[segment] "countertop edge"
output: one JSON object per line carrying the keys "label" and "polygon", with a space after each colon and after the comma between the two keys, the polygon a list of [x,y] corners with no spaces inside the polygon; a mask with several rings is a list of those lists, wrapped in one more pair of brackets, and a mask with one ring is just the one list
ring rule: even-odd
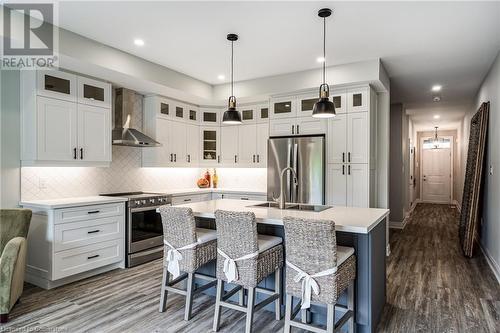
{"label": "countertop edge", "polygon": [[[20,201],[19,205],[23,207],[32,207],[42,209],[55,209],[86,206],[101,204],[114,203],[121,202],[125,202],[129,199],[122,197],[110,197],[102,196],[101,199],[88,200],[86,201],[81,199],[87,198],[85,197],[79,198],[75,197],[73,201],[69,201],[73,198],[65,198],[60,200],[68,200],[60,203],[55,203],[51,204],[42,202],[44,200],[30,200]],[[59,199],[54,199],[55,201]]]}

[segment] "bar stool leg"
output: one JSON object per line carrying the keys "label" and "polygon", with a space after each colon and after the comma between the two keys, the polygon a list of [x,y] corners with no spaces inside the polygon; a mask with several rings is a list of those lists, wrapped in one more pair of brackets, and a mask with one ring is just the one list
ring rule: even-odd
{"label": "bar stool leg", "polygon": [[281,290],[281,268],[280,268],[275,271],[275,292],[280,296],[276,299],[275,304],[275,319],[279,321],[280,319],[281,321],[281,295],[282,297]]}
{"label": "bar stool leg", "polygon": [[239,304],[240,306],[244,306],[244,288],[242,287],[239,292]]}
{"label": "bar stool leg", "polygon": [[163,312],[166,310],[167,296],[168,291],[165,288],[169,280],[169,276],[170,274],[167,269],[167,267],[164,267],[163,270],[162,283],[161,290],[160,303],[159,308],[159,312]]}
{"label": "bar stool leg", "polygon": [[347,294],[348,292],[347,298],[347,302],[348,310],[354,311],[353,312],[353,316],[349,319],[348,324],[348,332],[350,333],[354,333],[354,315],[355,317],[354,308],[354,281],[351,281],[348,287]]}
{"label": "bar stool leg", "polygon": [[215,310],[213,327],[213,331],[216,332],[219,330],[220,326],[221,311],[221,307],[220,303],[222,299],[222,297],[224,293],[224,282],[220,279],[218,279],[217,282],[216,297]]}
{"label": "bar stool leg", "polygon": [[335,329],[335,309],[334,304],[327,304],[327,325],[326,332],[329,333],[333,333]]}
{"label": "bar stool leg", "polygon": [[247,308],[246,321],[246,325],[245,332],[247,333],[251,333],[252,331],[253,317],[254,313],[255,297],[255,288],[253,287],[249,287],[248,289]]}
{"label": "bar stool leg", "polygon": [[186,289],[186,295],[185,314],[184,319],[185,321],[189,321],[191,319],[192,311],[193,292],[194,288],[194,273],[188,273]]}
{"label": "bar stool leg", "polygon": [[293,296],[286,294],[285,314],[285,320],[284,329],[284,333],[290,333],[291,329],[290,320],[291,322],[291,317],[293,302]]}

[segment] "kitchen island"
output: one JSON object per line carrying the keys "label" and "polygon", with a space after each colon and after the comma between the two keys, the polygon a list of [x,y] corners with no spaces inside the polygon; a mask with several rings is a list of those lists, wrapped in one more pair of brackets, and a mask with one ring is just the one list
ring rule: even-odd
{"label": "kitchen island", "polygon": [[[215,210],[222,210],[254,212],[257,220],[259,233],[284,237],[283,217],[288,216],[310,219],[326,219],[333,220],[336,225],[338,245],[354,247],[357,263],[356,291],[355,302],[356,309],[355,320],[358,332],[374,332],[380,319],[385,302],[386,284],[386,229],[389,210],[383,209],[340,207],[334,207],[318,212],[287,209],[281,210],[276,208],[260,207],[253,206],[264,202],[258,201],[221,199],[180,205],[192,209],[200,224],[205,227],[215,228],[214,216]],[[311,313],[313,322],[325,322],[326,307],[318,306],[312,306]],[[273,288],[274,278],[269,277],[261,283],[263,287]],[[213,267],[209,267],[207,273],[214,273]]]}

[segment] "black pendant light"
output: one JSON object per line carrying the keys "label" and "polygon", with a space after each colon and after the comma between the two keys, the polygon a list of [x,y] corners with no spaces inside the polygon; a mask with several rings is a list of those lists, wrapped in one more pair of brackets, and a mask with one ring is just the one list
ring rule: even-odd
{"label": "black pendant light", "polygon": [[228,109],[224,113],[222,122],[225,124],[241,124],[242,122],[240,113],[236,109],[236,98],[233,92],[234,88],[233,73],[233,68],[234,56],[233,47],[234,41],[238,40],[238,35],[234,34],[227,34],[227,38],[231,43],[231,95],[228,100]]}
{"label": "black pendant light", "polygon": [[330,16],[332,12],[330,8],[323,8],[318,11],[318,16],[323,18],[323,82],[319,88],[319,100],[314,104],[313,109],[312,117],[319,118],[328,118],[336,116],[335,107],[333,102],[329,100],[329,86],[326,82],[326,18]]}

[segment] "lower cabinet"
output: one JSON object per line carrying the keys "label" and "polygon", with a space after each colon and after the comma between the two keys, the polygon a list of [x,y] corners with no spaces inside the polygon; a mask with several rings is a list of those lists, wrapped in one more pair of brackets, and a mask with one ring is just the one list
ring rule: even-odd
{"label": "lower cabinet", "polygon": [[212,199],[212,194],[210,193],[204,193],[200,194],[180,195],[176,195],[172,196],[172,205],[178,205],[196,202],[207,201],[213,200]]}
{"label": "lower cabinet", "polygon": [[369,207],[369,175],[368,164],[329,164],[327,168],[327,203],[331,205],[355,207]]}
{"label": "lower cabinet", "polygon": [[28,234],[28,244],[26,281],[43,288],[49,289],[113,269],[125,266],[125,206],[124,202],[102,204],[53,209],[43,209],[27,205],[23,206],[34,211]]}

